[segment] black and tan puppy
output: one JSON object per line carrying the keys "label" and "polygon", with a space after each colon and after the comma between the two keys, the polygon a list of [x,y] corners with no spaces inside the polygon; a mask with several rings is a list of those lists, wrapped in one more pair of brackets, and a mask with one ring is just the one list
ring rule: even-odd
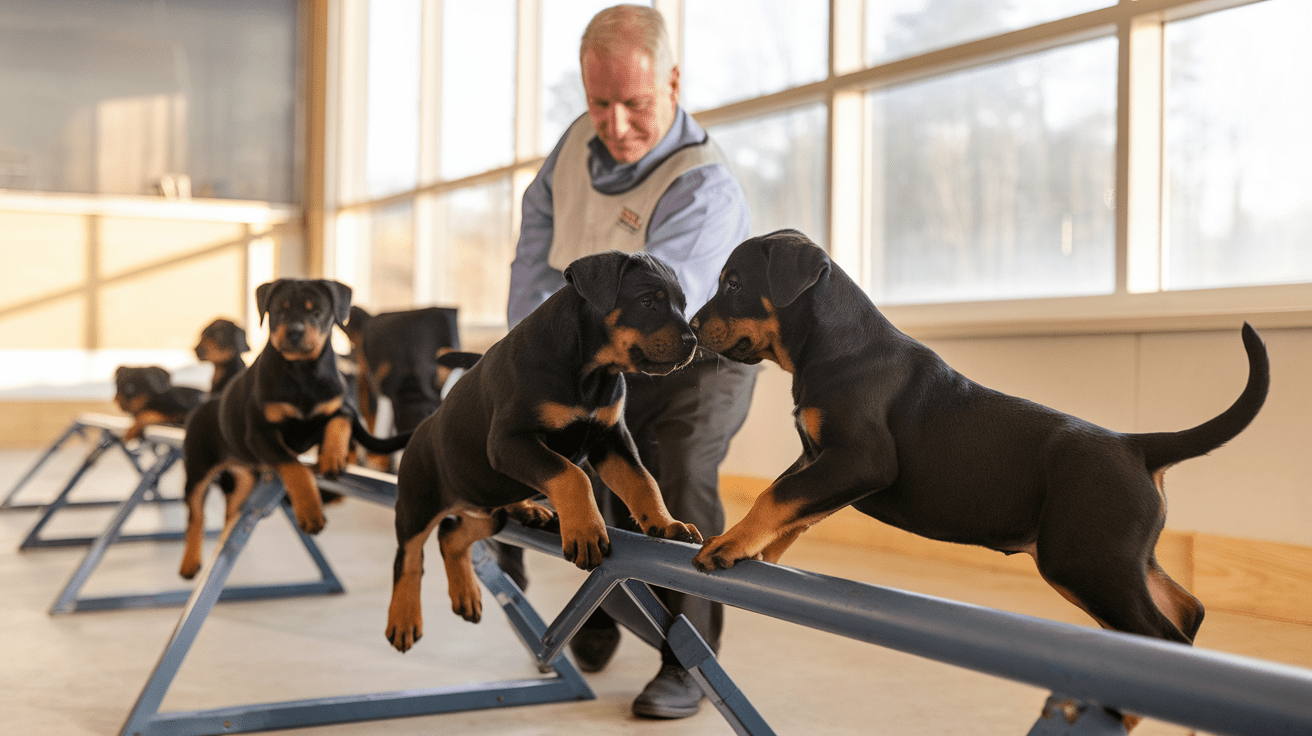
{"label": "black and tan puppy", "polygon": [[933,539],[1032,555],[1044,580],[1106,628],[1191,643],[1204,615],[1202,605],[1163,571],[1153,553],[1165,516],[1162,475],[1169,466],[1216,449],[1243,430],[1263,406],[1269,381],[1267,353],[1256,332],[1246,324],[1242,335],[1249,362],[1248,384],[1234,404],[1215,418],[1187,431],[1140,434],[1116,433],[1052,409],[980,386],[953,370],[928,348],[897,330],[825,253],[797,231],[782,231],[746,241],[733,252],[722,272],[717,293],[691,321],[703,346],[735,360],[751,363],[769,358],[792,374],[796,422],[803,446],[803,455],[758,498],[745,518],[722,535],[708,540],[693,561],[702,570],[727,568],[743,558],[776,561],[803,530],[847,504],[890,525]]}
{"label": "black and tan puppy", "polygon": [[[349,287],[334,281],[284,279],[259,286],[255,297],[262,322],[267,313],[271,338],[249,368],[230,382],[221,396],[206,402],[188,420],[184,442],[185,494],[189,512],[184,558],[179,573],[190,579],[200,568],[205,492],[219,471],[229,471],[237,482],[226,503],[229,518],[236,512],[254,484],[258,472],[278,472],[302,531],[313,534],[323,529],[324,517],[314,472],[331,476],[345,468],[351,438],[380,453],[403,448],[407,435],[378,441],[366,432],[345,400],[344,386],[329,339],[333,325],[345,321],[351,293]],[[298,455],[318,446],[318,461],[314,471],[299,462]]]}
{"label": "black and tan puppy", "polygon": [[[457,310],[453,308],[433,307],[397,312],[386,312],[371,316],[354,306],[348,328],[360,367],[362,389],[388,398],[391,403],[395,427],[398,432],[411,431],[440,404],[442,383],[446,374],[438,364],[438,356],[459,349]],[[375,430],[372,417],[366,417],[366,425]],[[362,395],[360,404],[366,406],[366,398]],[[356,329],[357,320],[363,324]]]}
{"label": "black and tan puppy", "polygon": [[144,427],[150,424],[182,424],[189,413],[204,400],[204,392],[195,388],[172,385],[170,375],[164,368],[156,366],[137,367],[119,366],[115,373],[116,392],[114,400],[118,407],[134,419],[123,439],[130,440],[140,437]]}
{"label": "black and tan puppy", "polygon": [[245,330],[230,320],[220,318],[213,321],[202,330],[195,352],[199,360],[212,363],[214,368],[210,391],[211,395],[217,397],[231,380],[244,371],[247,367],[240,355],[250,351],[246,336]]}
{"label": "black and tan puppy", "polygon": [[436,412],[420,424],[400,464],[396,518],[398,548],[386,636],[399,651],[407,651],[422,635],[420,591],[424,544],[436,526],[454,612],[473,623],[481,618],[480,592],[471,565],[469,546],[499,530],[508,515],[532,526],[549,522],[553,513],[530,500],[539,493],[548,497],[558,515],[564,556],[584,570],[596,567],[609,552],[609,538],[581,462],[589,461],[649,535],[687,541],[701,540],[696,528],[672,519],[651,475],[643,468],[623,419],[625,392],[623,372],[665,374],[688,363],[697,343],[682,314],[684,297],[672,269],[647,254],[612,251],[578,259],[565,270],[567,284],[487,351],[455,384]]}

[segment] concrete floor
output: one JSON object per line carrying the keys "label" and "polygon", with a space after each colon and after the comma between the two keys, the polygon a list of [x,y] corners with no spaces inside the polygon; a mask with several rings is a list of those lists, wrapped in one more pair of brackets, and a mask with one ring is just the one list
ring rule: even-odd
{"label": "concrete floor", "polygon": [[[426,637],[405,656],[391,649],[383,637],[394,545],[390,510],[350,499],[328,509],[329,525],[317,539],[348,591],[338,596],[220,604],[214,609],[165,700],[163,710],[180,710],[530,677],[537,671],[499,612],[494,609],[479,626],[465,623],[449,613],[440,566],[432,564],[425,580]],[[1025,734],[1035,722],[1046,692],[730,609],[721,661],[725,669],[779,734]],[[0,732],[18,734],[117,734],[179,618],[178,608],[51,616],[46,612],[85,553],[82,547],[16,552],[37,511],[2,511],[0,526]],[[732,731],[709,704],[695,718],[664,722],[635,719],[628,704],[659,666],[656,653],[630,634],[606,671],[586,677],[598,698],[592,701],[408,718],[285,731],[289,734],[502,734],[547,736],[586,733],[698,736]],[[802,539],[785,560],[794,567],[1080,624],[1090,622],[1035,577],[996,573]],[[1210,611],[1198,642],[1203,647],[1312,667],[1312,627]],[[113,547],[84,589],[85,594],[167,589],[183,585],[175,571],[181,555],[180,543],[132,543]],[[303,581],[315,572],[281,515],[260,524],[231,581]],[[549,622],[583,579],[583,573],[558,560],[531,552],[529,600]],[[79,488],[79,497],[126,495],[135,475],[120,457],[110,454]],[[17,500],[50,498],[85,449],[65,453]],[[98,532],[110,511],[66,510],[47,533]],[[0,495],[7,491],[39,453],[25,450],[0,450]],[[181,508],[138,512],[136,527],[181,526]],[[1148,720],[1135,734],[1183,734],[1179,727]],[[163,482],[167,492],[178,493],[181,475],[175,470]],[[221,514],[212,502],[211,523]]]}

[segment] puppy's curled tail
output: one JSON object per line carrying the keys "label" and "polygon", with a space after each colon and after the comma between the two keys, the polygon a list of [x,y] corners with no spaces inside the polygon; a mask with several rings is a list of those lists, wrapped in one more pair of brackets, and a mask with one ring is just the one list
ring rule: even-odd
{"label": "puppy's curled tail", "polygon": [[352,438],[369,452],[379,454],[389,454],[405,448],[413,432],[408,432],[385,438],[379,438],[372,435],[356,415],[352,417]]}
{"label": "puppy's curled tail", "polygon": [[1218,416],[1193,428],[1176,432],[1148,433],[1129,435],[1129,439],[1143,454],[1148,472],[1154,472],[1187,459],[1206,454],[1220,447],[1243,431],[1256,416],[1264,403],[1269,389],[1269,360],[1265,346],[1257,331],[1246,321],[1241,332],[1249,363],[1249,377],[1244,390],[1235,402]]}

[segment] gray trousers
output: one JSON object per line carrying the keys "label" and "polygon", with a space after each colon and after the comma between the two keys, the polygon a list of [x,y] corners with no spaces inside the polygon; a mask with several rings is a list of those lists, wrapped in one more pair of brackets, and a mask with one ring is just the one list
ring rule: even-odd
{"label": "gray trousers", "polygon": [[[725,515],[718,484],[719,469],[732,439],[744,422],[749,409],[758,367],[739,364],[712,355],[664,377],[626,373],[626,424],[634,439],[643,464],[655,478],[670,512],[675,519],[695,525],[705,538],[724,532]],[[684,614],[717,653],[723,627],[723,605],[690,595],[664,589],[654,591],[674,615]],[[623,503],[592,473],[598,503],[607,524],[640,532]],[[599,609],[585,626],[610,626],[609,617]],[[675,662],[667,647],[662,650],[665,663]]]}

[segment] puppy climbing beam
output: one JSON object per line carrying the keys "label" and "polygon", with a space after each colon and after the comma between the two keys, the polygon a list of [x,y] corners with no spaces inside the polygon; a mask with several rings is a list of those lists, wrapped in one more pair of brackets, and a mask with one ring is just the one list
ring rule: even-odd
{"label": "puppy climbing beam", "polygon": [[[588,615],[615,586],[633,580],[689,593],[771,617],[1050,690],[1063,722],[1086,712],[1090,721],[1103,715],[1100,705],[1216,733],[1261,736],[1312,732],[1312,671],[1133,635],[1081,627],[758,562],[741,562],[731,570],[707,574],[697,571],[690,562],[698,547],[611,529],[612,553],[545,633],[543,660],[554,658]],[[499,536],[506,541],[560,557],[559,537],[510,525]],[[1123,733],[1118,722],[1104,730],[1087,722],[1084,730],[1047,731],[1042,718],[1031,733]]]}

